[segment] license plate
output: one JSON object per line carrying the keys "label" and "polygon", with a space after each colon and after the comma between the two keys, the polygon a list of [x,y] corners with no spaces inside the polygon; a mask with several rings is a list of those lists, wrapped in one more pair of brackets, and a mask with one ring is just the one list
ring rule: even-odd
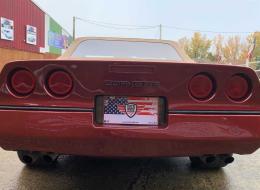
{"label": "license plate", "polygon": [[124,97],[108,96],[104,96],[103,99],[103,123],[106,124],[110,124],[133,125],[152,125],[154,126],[159,125],[159,98],[149,97]]}

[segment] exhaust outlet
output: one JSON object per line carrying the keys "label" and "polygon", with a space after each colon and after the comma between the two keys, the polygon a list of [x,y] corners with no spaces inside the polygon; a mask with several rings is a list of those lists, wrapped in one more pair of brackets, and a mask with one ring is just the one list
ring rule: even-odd
{"label": "exhaust outlet", "polygon": [[19,151],[17,153],[19,158],[24,164],[28,165],[32,165],[37,162],[39,157],[39,153],[37,152],[20,151]]}
{"label": "exhaust outlet", "polygon": [[228,157],[223,161],[227,164],[230,164],[234,162],[234,157],[230,156]]}
{"label": "exhaust outlet", "polygon": [[54,163],[58,158],[59,155],[58,154],[50,153],[46,153],[42,155],[42,158],[45,163],[50,164]]}
{"label": "exhaust outlet", "polygon": [[208,158],[207,156],[205,160],[207,164],[209,164],[213,163],[216,159],[216,157],[214,156],[208,156]]}
{"label": "exhaust outlet", "polygon": [[202,156],[198,158],[205,164],[211,164],[216,161],[216,157],[213,155],[204,155],[206,156]]}
{"label": "exhaust outlet", "polygon": [[213,155],[206,155],[195,157],[190,157],[191,163],[193,167],[197,167],[204,168],[213,169],[222,168],[233,162],[234,162],[234,156],[233,158],[232,154],[215,154],[217,155],[211,154]]}
{"label": "exhaust outlet", "polygon": [[59,155],[54,153],[39,152],[23,151],[17,151],[18,156],[21,162],[29,166],[39,166],[50,165],[56,162],[58,158]]}
{"label": "exhaust outlet", "polygon": [[32,164],[33,162],[33,158],[29,155],[24,155],[22,158],[23,162],[27,164]]}

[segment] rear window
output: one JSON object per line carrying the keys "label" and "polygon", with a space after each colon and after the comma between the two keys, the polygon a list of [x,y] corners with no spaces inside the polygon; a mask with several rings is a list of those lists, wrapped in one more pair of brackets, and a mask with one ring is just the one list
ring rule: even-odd
{"label": "rear window", "polygon": [[87,58],[99,57],[116,58],[124,58],[147,59],[171,60],[179,61],[183,61],[181,57],[178,53],[175,48],[170,45],[165,43],[149,42],[135,42],[131,41],[109,40],[87,40],[82,42],[81,42],[72,54],[72,57]]}

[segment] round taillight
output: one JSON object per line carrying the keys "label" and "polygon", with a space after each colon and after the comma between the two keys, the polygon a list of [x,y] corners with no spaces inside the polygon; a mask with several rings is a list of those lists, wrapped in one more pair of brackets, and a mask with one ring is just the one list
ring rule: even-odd
{"label": "round taillight", "polygon": [[50,93],[55,96],[59,97],[63,97],[68,95],[71,91],[73,86],[73,81],[71,75],[64,71],[54,71],[56,72],[51,73],[48,79],[47,80],[47,87]]}
{"label": "round taillight", "polygon": [[22,96],[26,96],[32,93],[35,87],[35,83],[36,83],[34,75],[29,71],[25,69],[20,69],[15,71],[14,71],[11,76],[9,84],[11,90],[15,95]]}
{"label": "round taillight", "polygon": [[189,91],[192,97],[196,99],[201,100],[201,101],[209,99],[214,93],[214,90],[215,86],[213,80],[208,75],[204,74],[199,74],[195,76],[191,79],[191,80],[189,84]]}
{"label": "round taillight", "polygon": [[228,82],[226,89],[226,93],[229,98],[235,101],[241,101],[245,99],[249,96],[251,90],[251,86],[250,82],[245,76],[239,75],[234,75]]}

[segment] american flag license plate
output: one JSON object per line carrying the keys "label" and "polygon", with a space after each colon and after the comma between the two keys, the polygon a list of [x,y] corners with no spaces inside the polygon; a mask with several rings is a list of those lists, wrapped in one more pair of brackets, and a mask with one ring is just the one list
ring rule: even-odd
{"label": "american flag license plate", "polygon": [[104,109],[103,111],[104,115],[103,119],[103,123],[108,124],[117,124],[144,125],[158,125],[159,121],[159,98],[149,97],[121,97],[105,96],[104,99]]}

